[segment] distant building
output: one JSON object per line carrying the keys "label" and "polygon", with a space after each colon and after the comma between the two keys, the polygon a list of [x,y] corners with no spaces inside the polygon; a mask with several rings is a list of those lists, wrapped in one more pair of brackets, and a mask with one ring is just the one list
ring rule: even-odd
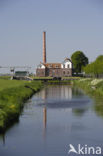
{"label": "distant building", "polygon": [[48,76],[53,77],[68,77],[72,76],[72,61],[68,58],[67,58],[61,63],[46,63],[46,32],[43,32],[43,63],[40,63],[37,67],[36,72],[36,76],[41,77],[50,77]]}
{"label": "distant building", "polygon": [[29,72],[27,71],[15,71],[14,75],[12,79],[23,80],[32,80],[29,76]]}
{"label": "distant building", "polygon": [[24,77],[29,76],[29,72],[27,71],[15,71],[14,77],[15,76],[20,77]]}

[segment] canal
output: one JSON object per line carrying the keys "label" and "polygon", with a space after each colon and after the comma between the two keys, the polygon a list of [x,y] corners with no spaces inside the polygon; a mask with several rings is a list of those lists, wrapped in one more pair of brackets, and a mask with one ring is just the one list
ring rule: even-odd
{"label": "canal", "polygon": [[[69,146],[71,144],[77,149],[78,144],[85,146],[91,146],[96,147],[98,146],[103,147],[103,110],[100,109],[103,108],[103,104],[102,99],[98,99],[94,100],[88,96],[80,89],[65,85],[61,85],[59,86],[48,86],[37,93],[29,100],[26,103],[23,111],[18,122],[8,129],[6,133],[0,136],[0,156],[68,156]],[[69,154],[74,156],[74,153]]]}

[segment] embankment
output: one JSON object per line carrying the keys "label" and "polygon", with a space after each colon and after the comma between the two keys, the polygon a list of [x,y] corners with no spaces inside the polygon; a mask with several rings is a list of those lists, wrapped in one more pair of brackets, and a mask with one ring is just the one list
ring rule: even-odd
{"label": "embankment", "polygon": [[51,85],[71,85],[72,84],[72,80],[50,80],[48,81],[44,84]]}
{"label": "embankment", "polygon": [[82,88],[86,93],[87,94],[93,98],[94,99],[94,103],[93,108],[96,113],[98,116],[103,118],[103,79],[97,79],[85,78],[87,79],[81,78],[82,79],[73,81],[74,86],[76,86]]}
{"label": "embankment", "polygon": [[10,80],[0,80],[1,87],[0,88],[0,132],[2,132],[4,131],[11,125],[20,118],[19,117],[19,116],[21,112],[24,105],[24,102],[32,96],[35,92],[39,91],[42,86],[42,83],[40,81],[36,82],[35,81],[29,82],[24,81]]}
{"label": "embankment", "polygon": [[103,79],[98,79],[86,78],[82,78],[78,80],[74,80],[73,83],[73,84],[78,86],[79,87],[80,87],[88,93],[92,95],[103,96]]}

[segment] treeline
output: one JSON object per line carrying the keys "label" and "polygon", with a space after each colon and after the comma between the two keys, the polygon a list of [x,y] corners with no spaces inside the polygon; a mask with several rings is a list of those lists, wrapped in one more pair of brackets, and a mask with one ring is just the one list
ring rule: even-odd
{"label": "treeline", "polygon": [[[89,64],[88,65],[89,60],[86,56],[82,51],[77,51],[73,53],[71,57],[71,58],[73,65],[73,74],[79,76],[77,75],[82,75],[82,76],[84,75],[86,77],[98,77],[96,78],[102,77],[103,79],[103,55],[98,56],[95,61]],[[83,74],[84,73],[86,74]]]}
{"label": "treeline", "polygon": [[87,65],[83,68],[84,71],[86,76],[95,77],[99,78],[97,77],[103,77],[103,55],[101,55],[97,57],[95,61]]}

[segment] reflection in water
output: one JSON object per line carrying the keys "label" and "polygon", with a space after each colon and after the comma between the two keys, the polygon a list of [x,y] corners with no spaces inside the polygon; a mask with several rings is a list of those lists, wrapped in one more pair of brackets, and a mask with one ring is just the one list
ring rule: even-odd
{"label": "reflection in water", "polygon": [[[42,91],[38,93],[38,97],[43,99],[45,104],[45,106],[43,108],[43,135],[46,136],[47,124],[47,109],[48,103],[49,103],[49,107],[52,107],[52,105],[54,109],[55,108],[59,106],[61,102],[59,100],[59,104],[55,103],[55,107],[52,103],[50,103],[46,100],[49,99],[53,99],[51,100],[55,99],[58,100],[62,99],[69,100],[67,99],[71,100],[72,98],[72,88],[67,86],[65,86],[65,87],[61,85],[59,86],[46,87],[45,89],[41,90]],[[65,105],[65,103],[63,106],[64,109]]]}
{"label": "reflection in water", "polygon": [[6,136],[4,132],[0,137],[0,138],[2,141],[2,145],[5,146],[6,140]]}
{"label": "reflection in water", "polygon": [[[52,109],[58,108],[56,109],[64,108],[62,109],[69,108],[65,110],[69,112],[74,112],[72,113],[76,115],[74,116],[83,116],[84,114],[88,109],[88,104],[90,104],[90,99],[84,97],[84,93],[80,90],[78,88],[74,88],[66,86],[65,87],[61,85],[62,86],[57,86],[47,87],[40,92],[38,94],[38,98],[42,98],[44,100],[43,103],[37,103],[37,106],[43,106],[43,135],[46,136],[47,128],[47,107],[50,108],[54,108]],[[81,99],[73,98],[73,96],[76,97],[76,96],[79,97],[81,96],[83,99],[83,100]],[[52,103],[51,101],[50,99],[52,99]],[[69,125],[70,127],[72,126],[70,125]]]}
{"label": "reflection in water", "polygon": [[[50,108],[54,108],[52,109],[58,108],[56,109],[64,108],[62,109],[67,108],[69,109],[65,111],[72,112],[77,116],[83,116],[84,114],[88,109],[88,104],[90,104],[90,100],[88,100],[88,98],[83,97],[84,95],[84,93],[80,90],[78,88],[74,88],[66,86],[65,87],[61,85],[62,86],[55,86],[49,87],[51,86],[44,88],[46,89],[40,90],[42,91],[38,93],[38,98],[41,98],[45,101],[42,103],[37,103],[37,106],[43,106],[43,135],[46,136],[47,126],[47,107]],[[84,99],[83,100],[81,99],[77,99],[73,98],[73,96],[75,97],[78,96],[76,97],[80,96]],[[54,98],[57,101],[53,101]],[[51,101],[50,99],[52,99],[52,103]],[[84,107],[85,104],[85,109]],[[59,103],[58,101],[59,99]]]}
{"label": "reflection in water", "polygon": [[5,132],[3,135],[3,145],[5,145]]}
{"label": "reflection in water", "polygon": [[103,117],[103,97],[97,97],[95,98],[94,107],[95,112],[96,110],[97,115]]}
{"label": "reflection in water", "polygon": [[[68,155],[68,148],[69,144],[73,144],[76,148],[78,144],[94,146],[97,144],[97,146],[101,146],[103,142],[103,137],[102,133],[103,127],[103,120],[97,116],[96,111],[100,115],[102,115],[102,111],[101,109],[103,105],[102,102],[98,104],[98,108],[93,102],[90,98],[83,93],[80,89],[74,88],[70,86],[49,86],[45,88],[38,93],[33,96],[32,99],[27,102],[24,108],[24,110],[20,118],[20,122],[7,131],[6,136],[7,136],[6,141],[6,145],[4,148],[5,142],[5,133],[0,140],[0,156],[29,156],[27,155],[34,156],[50,156],[48,155],[55,156],[64,156]],[[95,106],[95,112],[92,108]]]}
{"label": "reflection in water", "polygon": [[46,134],[46,130],[47,118],[47,111],[46,107],[44,108],[43,109],[43,133],[44,137]]}
{"label": "reflection in water", "polygon": [[65,87],[61,85],[62,86],[57,86],[47,87],[40,92],[38,93],[40,94],[38,94],[40,98],[44,99],[44,100],[49,98],[54,99],[66,99],[64,100],[68,99],[66,100],[71,99],[72,99],[72,88],[67,86],[65,86]]}
{"label": "reflection in water", "polygon": [[84,114],[88,109],[88,108],[83,109],[81,108],[77,109],[74,109],[73,112],[76,116],[83,116]]}
{"label": "reflection in water", "polygon": [[3,144],[5,147],[5,142],[6,138],[5,140],[6,136],[5,138],[5,132],[2,136],[3,140]]}
{"label": "reflection in water", "polygon": [[82,96],[80,97],[84,96],[84,94],[83,90],[80,89],[76,87],[73,87],[72,90],[73,95],[77,97],[79,97]]}

